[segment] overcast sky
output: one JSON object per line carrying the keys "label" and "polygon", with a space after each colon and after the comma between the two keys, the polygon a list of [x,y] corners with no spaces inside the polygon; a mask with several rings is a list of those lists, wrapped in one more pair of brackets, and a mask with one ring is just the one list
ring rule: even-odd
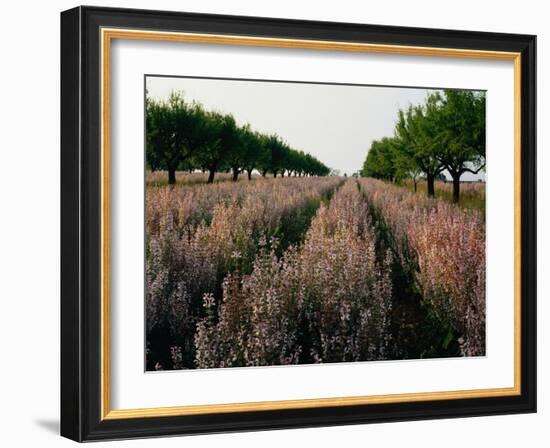
{"label": "overcast sky", "polygon": [[373,140],[392,135],[399,109],[409,105],[422,103],[431,91],[427,89],[294,83],[158,77],[146,77],[146,87],[151,98],[166,99],[172,91],[182,91],[186,100],[200,102],[208,110],[215,110],[232,114],[240,125],[249,123],[254,130],[269,133],[277,133],[291,146],[315,156],[326,165],[349,175],[360,170]]}

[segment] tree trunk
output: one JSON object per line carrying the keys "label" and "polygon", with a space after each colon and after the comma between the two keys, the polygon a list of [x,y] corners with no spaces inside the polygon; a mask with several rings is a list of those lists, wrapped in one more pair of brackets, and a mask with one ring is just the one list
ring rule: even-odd
{"label": "tree trunk", "polygon": [[273,177],[276,178],[277,176],[277,171],[274,171],[273,173]]}
{"label": "tree trunk", "polygon": [[435,176],[433,175],[428,175],[427,178],[427,192],[428,196],[433,197],[435,194],[435,185],[434,187],[435,181]]}
{"label": "tree trunk", "polygon": [[248,171],[247,169],[248,180],[250,181],[252,178],[252,171],[250,168]]}
{"label": "tree trunk", "polygon": [[264,177],[265,179],[267,172],[265,169],[263,172],[262,170],[262,177]]}
{"label": "tree trunk", "polygon": [[176,183],[176,172],[175,168],[168,168],[168,182],[171,186],[172,185]]}
{"label": "tree trunk", "polygon": [[452,201],[453,203],[457,203],[459,202],[460,188],[460,175],[453,177],[453,194]]}
{"label": "tree trunk", "polygon": [[215,174],[215,168],[213,168],[209,170],[209,174],[207,183],[212,184],[214,180]]}
{"label": "tree trunk", "polygon": [[232,181],[234,182],[238,180],[239,173],[239,169],[237,168],[233,168],[233,172]]}
{"label": "tree trunk", "polygon": [[414,182],[414,192],[417,193],[417,181],[416,179],[412,182]]}

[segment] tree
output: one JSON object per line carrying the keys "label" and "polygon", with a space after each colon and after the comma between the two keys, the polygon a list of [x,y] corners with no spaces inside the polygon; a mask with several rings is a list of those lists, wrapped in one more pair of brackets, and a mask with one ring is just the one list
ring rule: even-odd
{"label": "tree", "polygon": [[430,94],[423,105],[409,106],[408,109],[399,111],[393,138],[386,138],[372,143],[363,166],[362,175],[381,178],[392,181],[404,178],[412,178],[416,192],[417,181],[423,173],[426,177],[428,196],[435,195],[435,180],[441,177],[446,169],[453,179],[453,201],[458,203],[460,192],[460,178],[466,171],[476,174],[485,168],[485,94],[481,92],[450,90]]}
{"label": "tree", "polygon": [[233,181],[238,180],[239,174],[246,170],[250,181],[254,169],[259,170],[264,177],[270,171],[274,177],[289,175],[327,175],[331,170],[314,157],[292,148],[276,134],[268,135],[253,131],[249,125],[238,126],[232,115],[204,110],[199,103],[185,103],[182,93],[175,92],[165,101],[157,101],[146,97],[146,153],[147,165],[151,170],[164,169],[168,171],[169,184],[176,183],[176,170],[185,170],[190,172],[198,168],[208,173],[208,183],[213,183],[216,172],[231,170]]}
{"label": "tree", "polygon": [[220,170],[229,168],[228,163],[230,152],[237,147],[238,139],[238,130],[234,119],[232,115],[225,115],[218,112],[209,112],[202,127],[204,135],[204,144],[197,156],[197,162],[209,172],[207,183],[213,183],[216,173]]}
{"label": "tree", "polygon": [[284,155],[285,148],[284,144],[280,138],[275,133],[267,138],[266,144],[268,149],[268,152],[270,156],[267,163],[268,169],[273,175],[273,177],[277,177],[277,175],[283,167]]}
{"label": "tree", "polygon": [[178,167],[190,159],[196,146],[196,135],[200,127],[204,111],[198,103],[189,104],[184,101],[183,94],[179,92],[173,92],[167,101],[157,101],[147,98],[146,103],[146,151],[147,163],[152,170],[163,169],[168,171],[168,183],[173,185],[176,181],[175,173]]}
{"label": "tree", "polygon": [[[176,158],[176,154],[172,154],[173,146],[173,134],[171,128],[172,119],[169,108],[165,104],[146,99],[146,154],[147,164],[150,169],[155,171],[163,168],[171,163],[166,163],[167,159],[170,160]],[[169,182],[173,184],[171,177],[169,174]],[[175,183],[175,171],[173,175]]]}
{"label": "tree", "polygon": [[271,149],[269,145],[270,140],[270,136],[263,134],[257,133],[255,134],[256,140],[255,146],[257,149],[257,156],[255,159],[254,166],[252,169],[256,168],[260,173],[262,177],[266,177],[267,173],[270,169],[271,165]]}
{"label": "tree", "polygon": [[245,150],[242,157],[242,167],[247,173],[247,175],[249,182],[252,178],[252,174],[253,170],[259,168],[266,157],[266,149],[262,135],[252,130],[249,126],[245,126],[242,130],[241,138],[244,139],[245,146]]}
{"label": "tree", "polygon": [[430,96],[424,106],[411,106],[405,111],[399,110],[398,120],[395,131],[395,136],[398,142],[399,147],[408,157],[412,159],[418,168],[425,174],[427,182],[427,192],[428,196],[434,196],[435,192],[435,178],[445,169],[439,158],[442,150],[442,143],[441,138],[438,134],[437,105],[434,97]]}
{"label": "tree", "polygon": [[232,172],[232,181],[237,181],[239,175],[244,168],[245,162],[247,155],[253,156],[249,151],[249,147],[252,143],[250,135],[251,135],[250,125],[243,126],[245,127],[236,128],[235,144],[228,153],[228,164]]}
{"label": "tree", "polygon": [[438,95],[436,100],[438,104],[438,113],[437,117],[442,141],[442,150],[438,155],[438,159],[453,178],[453,202],[458,203],[460,195],[460,177],[467,172],[477,174],[485,168],[485,94],[471,91],[453,90],[445,90],[444,95]]}
{"label": "tree", "polygon": [[373,177],[388,180],[394,182],[397,173],[395,161],[395,144],[394,139],[384,137],[383,139],[373,141],[367,155],[362,171],[362,175],[368,177]]}
{"label": "tree", "polygon": [[414,192],[417,193],[417,187],[418,181],[421,177],[423,173],[421,169],[417,164],[413,158],[408,155],[405,151],[400,150],[399,146],[397,143],[394,148],[394,162],[396,173],[395,175],[397,180],[399,181],[403,179],[411,179],[413,183],[414,187]]}
{"label": "tree", "polygon": [[306,166],[306,162],[305,153],[302,151],[297,151],[297,156],[295,162],[295,174],[300,177],[304,175],[305,174]]}

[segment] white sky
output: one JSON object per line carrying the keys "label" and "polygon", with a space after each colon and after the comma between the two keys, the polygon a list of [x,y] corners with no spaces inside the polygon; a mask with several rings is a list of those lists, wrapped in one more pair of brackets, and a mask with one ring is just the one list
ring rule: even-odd
{"label": "white sky", "polygon": [[200,102],[208,110],[232,113],[238,123],[242,125],[249,123],[254,130],[269,133],[276,133],[294,148],[312,154],[326,165],[349,175],[360,170],[373,140],[392,135],[399,109],[409,105],[423,103],[430,90],[418,88],[407,88],[296,83],[159,77],[146,78],[146,87],[151,98],[166,99],[172,91],[183,91],[186,100]]}

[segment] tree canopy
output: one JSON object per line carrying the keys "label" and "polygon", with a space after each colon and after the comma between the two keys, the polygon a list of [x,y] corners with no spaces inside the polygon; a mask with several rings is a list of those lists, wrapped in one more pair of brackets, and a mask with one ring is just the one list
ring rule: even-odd
{"label": "tree canopy", "polygon": [[445,170],[453,178],[453,202],[459,202],[460,177],[467,172],[476,174],[485,169],[485,93],[461,90],[445,90],[431,93],[424,104],[407,108],[399,111],[393,136],[374,141],[371,145],[362,169],[362,175],[393,181],[398,181],[408,177],[416,184],[420,176],[426,177],[428,195],[435,195],[435,181]]}
{"label": "tree canopy", "polygon": [[192,170],[199,169],[209,172],[208,183],[214,182],[215,172],[232,171],[233,180],[237,180],[240,173],[246,171],[250,180],[254,169],[264,176],[272,172],[273,176],[297,175],[324,176],[330,174],[330,169],[313,156],[292,148],[279,135],[262,133],[253,130],[249,124],[239,126],[233,116],[215,111],[208,111],[198,102],[186,102],[181,92],[173,92],[167,100],[146,99],[146,160],[149,170],[168,170],[168,183],[174,184],[176,170]]}

